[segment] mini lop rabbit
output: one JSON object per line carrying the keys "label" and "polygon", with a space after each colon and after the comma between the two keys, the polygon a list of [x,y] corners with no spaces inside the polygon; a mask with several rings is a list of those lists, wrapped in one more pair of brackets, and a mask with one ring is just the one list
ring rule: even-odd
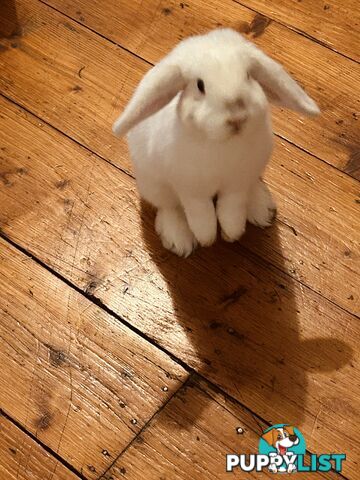
{"label": "mini lop rabbit", "polygon": [[181,256],[188,256],[198,244],[208,247],[215,241],[219,222],[224,240],[232,242],[238,240],[245,231],[246,221],[262,227],[270,226],[276,207],[269,190],[260,177],[272,153],[273,141],[269,102],[277,104],[305,114],[314,115],[320,113],[317,105],[276,61],[271,59],[238,33],[230,29],[218,29],[203,35],[191,37],[181,42],[161,61],[144,76],[128,105],[114,124],[113,131],[118,136],[127,134],[140,195],[157,208],[155,225],[164,247]]}

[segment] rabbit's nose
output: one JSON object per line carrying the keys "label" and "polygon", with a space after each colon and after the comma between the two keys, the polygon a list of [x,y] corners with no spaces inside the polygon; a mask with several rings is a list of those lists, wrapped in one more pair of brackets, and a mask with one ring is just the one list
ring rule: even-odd
{"label": "rabbit's nose", "polygon": [[235,134],[240,132],[245,122],[245,119],[243,118],[232,118],[234,119],[230,119],[226,122],[228,126],[232,128],[233,132]]}

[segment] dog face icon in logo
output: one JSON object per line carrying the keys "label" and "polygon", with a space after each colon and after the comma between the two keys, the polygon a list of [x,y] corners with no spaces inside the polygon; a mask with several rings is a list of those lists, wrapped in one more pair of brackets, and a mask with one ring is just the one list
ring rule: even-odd
{"label": "dog face icon in logo", "polygon": [[[264,431],[259,443],[259,453],[269,455],[272,459],[269,466],[269,471],[275,473],[280,472],[285,473],[291,473],[297,471],[296,459],[298,455],[304,455],[306,448],[305,441],[299,430],[295,427],[285,424],[278,424]],[[283,461],[281,463],[281,457],[283,457]]]}

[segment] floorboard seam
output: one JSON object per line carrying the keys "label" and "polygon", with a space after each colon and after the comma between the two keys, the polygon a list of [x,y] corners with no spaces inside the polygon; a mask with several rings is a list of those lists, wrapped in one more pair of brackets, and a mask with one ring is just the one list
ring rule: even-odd
{"label": "floorboard seam", "polygon": [[[272,424],[264,419],[250,408],[246,406],[239,401],[228,394],[217,385],[211,382],[205,377],[202,374],[195,372],[191,378],[198,377],[202,381],[211,386],[213,390],[223,396],[230,403],[235,406],[239,406],[245,410],[252,418],[259,428],[259,432],[253,432],[261,436],[263,431],[267,428],[271,426]],[[222,408],[226,410],[233,415],[224,405],[219,402],[201,387],[199,384],[198,387],[202,392],[210,397],[214,401]],[[340,478],[347,480],[349,479],[340,473],[334,470],[330,470]],[[310,455],[314,453],[306,449],[306,453]],[[265,428],[261,425],[260,421],[265,424]]]}
{"label": "floorboard seam", "polygon": [[30,110],[26,107],[22,105],[12,98],[0,91],[0,96],[15,106],[23,110],[30,115],[37,119],[44,124],[69,140],[73,142],[79,146],[79,147],[85,149],[89,153],[95,156],[104,161],[111,166],[117,170],[127,175],[132,178],[135,178],[130,172],[113,163],[101,155],[102,154],[97,153],[90,148],[61,130],[55,126],[54,126],[48,121],[39,116],[35,113]]}
{"label": "floorboard seam", "polygon": [[[230,401],[239,405],[251,415],[267,425],[271,427],[271,423],[263,418],[246,405],[230,395],[215,383],[211,381],[191,367],[171,352],[157,343],[118,314],[113,311],[98,298],[85,292],[80,288],[64,277],[17,243],[10,239],[0,230],[0,237],[33,261],[78,293],[103,310],[109,315],[127,327],[134,333],[165,354],[184,369],[189,375],[188,379],[176,390],[177,393],[189,380],[193,375],[197,376]],[[337,472],[335,472],[343,478],[347,480],[347,478]],[[83,476],[79,478],[87,479]],[[163,406],[169,402],[167,401]],[[156,411],[158,412],[162,407]],[[144,426],[142,430],[146,427]]]}
{"label": "floorboard seam", "polygon": [[[271,21],[280,25],[301,36],[306,38],[323,47],[355,63],[360,63],[360,61],[354,59],[346,54],[339,51],[333,48],[326,43],[302,30],[294,26],[285,23],[277,19],[264,14],[261,12],[249,6],[244,4],[238,0],[231,0],[236,4],[253,12],[267,17],[271,19]],[[113,40],[109,38],[105,35],[97,31],[93,28],[53,6],[54,5],[49,4],[44,0],[37,0],[42,4],[55,11],[85,28],[104,39],[119,47],[138,58],[146,62],[147,64],[152,66],[153,64],[149,61]]]}
{"label": "floorboard seam", "polygon": [[[63,16],[112,44],[117,46],[138,59],[153,67],[155,64],[149,61],[118,43],[79,21],[45,2],[45,0],[38,0],[39,2]],[[339,168],[329,163],[325,160],[310,151],[288,139],[283,135],[274,132],[275,136],[285,141],[330,167],[355,180],[358,180],[348,172]],[[85,148],[114,166],[120,170],[132,176],[129,172],[118,167],[103,157],[82,144],[74,139],[74,141]],[[274,21],[298,33],[298,34],[315,41],[316,40],[302,32],[292,28],[276,20],[272,20]],[[321,45],[337,54],[344,56],[344,55],[317,41]],[[360,63],[353,59],[345,56],[347,59],[356,63]],[[237,0],[231,0],[235,3],[244,6]],[[256,13],[260,13],[253,9],[246,7]],[[32,112],[23,107],[21,107],[30,113]],[[63,134],[69,138],[72,139],[68,134]],[[57,131],[61,132],[62,131],[53,126]],[[2,93],[0,94],[7,98],[9,98]],[[40,119],[35,113],[33,115]],[[13,100],[13,102],[20,106],[20,105]],[[46,122],[48,125],[52,125]]]}
{"label": "floorboard seam", "polygon": [[109,467],[99,476],[97,480],[107,480],[104,478],[107,473],[115,464],[118,460],[132,445],[144,432],[151,424],[153,420],[157,417],[168,404],[178,393],[181,390],[188,384],[196,373],[195,371],[191,371],[189,376],[172,394],[160,407],[148,420],[141,429],[129,443],[123,449],[116,457]]}
{"label": "floorboard seam", "polygon": [[18,250],[37,264],[53,275],[72,289],[92,303],[103,310],[109,315],[121,323],[134,333],[164,353],[176,363],[189,372],[192,370],[180,359],[163,347],[157,344],[149,337],[140,330],[111,309],[98,298],[95,296],[86,292],[53,269],[43,261],[10,238],[0,229],[0,237],[12,246]]}
{"label": "floorboard seam", "polygon": [[[161,405],[116,457],[112,463],[98,479],[102,479],[116,463],[119,459],[152,424],[153,420],[159,415],[171,400],[196,376],[201,379],[233,403],[240,406],[252,416],[254,420],[258,419],[270,426],[271,424],[254,412],[248,407],[222,389],[220,382],[214,383],[186,363],[157,342],[157,340],[150,337],[116,312],[99,298],[74,283],[61,273],[53,269],[50,262],[42,260],[31,252],[31,247],[21,246],[22,241],[14,236],[15,240],[9,238],[5,232],[0,229],[0,237],[49,273],[87,299],[92,304],[97,306],[118,322],[169,357],[189,374],[186,379]],[[17,102],[0,91],[0,96],[38,120],[69,140],[77,144],[80,148],[84,148],[89,154],[94,155],[100,160],[104,161],[119,171],[134,179],[131,172],[115,164],[79,141],[71,137],[72,133],[68,134],[64,132]],[[265,266],[268,270],[275,269],[298,284],[302,285],[307,289],[355,318],[360,318],[357,314],[349,311],[291,274],[286,270],[260,256],[248,247],[241,245],[238,252],[248,252],[256,261]],[[47,452],[56,460],[75,475],[82,480],[87,480],[86,476],[75,468],[49,447],[36,437],[37,436],[26,429],[26,421],[24,426],[12,417],[0,407],[0,414]],[[44,0],[39,0],[39,2],[56,12],[131,55],[151,66],[153,64],[125,47],[61,11],[49,4]],[[314,42],[355,63],[360,63],[308,34],[276,19],[271,19],[276,23]],[[274,134],[279,138],[341,173],[356,181],[357,179],[347,172],[333,165],[283,136],[279,134]],[[260,13],[237,0],[231,0],[236,4],[240,5],[256,13]],[[343,474],[334,471],[340,479],[348,479]],[[280,220],[278,222],[291,227]]]}
{"label": "floorboard seam", "polygon": [[335,49],[325,42],[298,28],[261,12],[252,7],[249,6],[243,3],[239,0],[232,0],[234,3],[246,8],[255,13],[263,16],[270,19],[271,21],[280,25],[292,31],[301,36],[306,38],[323,47],[355,63],[359,64],[360,62],[346,54]]}
{"label": "floorboard seam", "polygon": [[[80,147],[86,150],[86,151],[104,161],[119,171],[134,179],[135,179],[134,175],[128,170],[117,165],[89,147],[52,124],[38,115],[22,104],[0,91],[0,96],[14,105],[23,110],[49,127],[65,137],[69,140],[74,142]],[[359,183],[360,181],[348,172],[336,166],[329,163],[309,150],[295,143],[282,134],[274,133],[274,136],[284,141],[315,159],[321,162],[326,166],[352,180]]]}
{"label": "floorboard seam", "polygon": [[[330,299],[320,292],[316,291],[313,287],[292,276],[288,271],[283,270],[275,264],[265,260],[247,247],[241,244],[241,248],[255,257],[260,262],[264,265],[270,266],[280,272],[293,281],[298,283],[332,304],[343,311],[356,318],[360,318],[360,316],[355,313],[348,310],[334,301]],[[79,147],[84,149],[93,155],[104,161],[109,165],[119,171],[125,174],[136,181],[134,176],[128,171],[119,167],[100,155],[93,151],[88,147],[82,144],[57,128],[52,126],[51,124],[35,114],[12,99],[0,92],[0,96],[1,96],[13,104],[22,109],[62,135],[77,144]],[[330,164],[326,164],[337,171],[348,175]],[[9,237],[4,236],[4,240],[11,241]],[[14,246],[18,248],[23,248],[14,242]],[[307,152],[296,145],[288,142],[307,153]],[[276,221],[283,224],[288,225],[278,219]],[[94,297],[97,301],[103,303],[98,298]],[[349,176],[353,181],[357,181],[353,177]],[[319,158],[311,154],[309,154],[315,158]],[[24,252],[29,252],[25,249],[24,247]],[[43,266],[47,265],[43,261]],[[59,278],[65,279],[61,276],[61,274]],[[39,258],[38,262],[42,262]],[[84,292],[80,288],[79,291]],[[50,270],[54,273],[56,271]],[[289,140],[285,139],[283,140],[287,141]],[[87,295],[84,291],[85,296]],[[319,159],[325,163],[323,160]]]}
{"label": "floorboard seam", "polygon": [[48,453],[70,471],[80,479],[83,480],[89,480],[85,476],[60,456],[60,455],[45,444],[34,435],[21,425],[18,421],[14,419],[6,412],[0,407],[0,415],[6,418],[10,422],[18,429],[40,446]]}
{"label": "floorboard seam", "polygon": [[54,11],[84,28],[88,30],[112,44],[120,48],[138,59],[143,61],[152,67],[153,63],[150,62],[134,52],[102,34],[102,33],[98,32],[91,27],[87,25],[82,23],[78,20],[65,13],[43,0],[37,0],[42,4]]}

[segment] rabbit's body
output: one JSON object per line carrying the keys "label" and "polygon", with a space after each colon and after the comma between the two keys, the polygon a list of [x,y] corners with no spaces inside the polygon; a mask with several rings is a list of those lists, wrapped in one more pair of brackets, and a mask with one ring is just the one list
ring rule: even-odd
{"label": "rabbit's body", "polygon": [[[130,130],[128,140],[139,190],[142,197],[157,208],[156,228],[165,247],[180,255],[188,256],[198,242],[204,246],[212,244],[216,237],[218,220],[225,240],[232,241],[239,239],[245,230],[246,219],[260,226],[270,225],[275,205],[267,188],[260,178],[272,152],[273,138],[268,100],[259,81],[263,81],[271,97],[283,104],[311,113],[317,113],[317,106],[286,73],[283,69],[235,32],[230,30],[217,30],[206,35],[187,39],[145,76],[129,105],[113,128],[118,134]],[[270,83],[266,85],[266,62],[270,62]],[[194,56],[189,58],[189,44]],[[242,57],[242,62],[236,62],[237,57]]]}
{"label": "rabbit's body", "polygon": [[207,142],[184,127],[178,118],[176,110],[178,101],[178,96],[168,105],[133,129],[128,136],[130,151],[140,192],[145,199],[157,207],[164,207],[164,199],[157,194],[163,186],[172,191],[177,203],[181,203],[181,198],[195,196],[211,198],[227,190],[246,190],[261,174],[271,154],[273,135],[268,115],[262,115],[247,124],[242,135],[231,137],[227,142]]}

